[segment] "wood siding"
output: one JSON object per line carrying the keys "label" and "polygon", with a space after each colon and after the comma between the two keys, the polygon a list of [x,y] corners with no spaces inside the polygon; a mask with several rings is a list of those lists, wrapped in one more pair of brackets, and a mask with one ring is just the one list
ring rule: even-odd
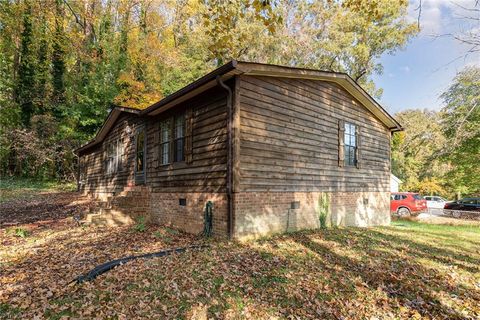
{"label": "wood siding", "polygon": [[[238,191],[389,191],[390,157],[390,132],[378,119],[346,91],[338,85],[322,81],[267,77],[242,76],[240,83],[240,178]],[[360,167],[339,166],[339,124],[341,120],[352,123],[360,127]]]}
{"label": "wood siding", "polygon": [[[346,91],[338,85],[323,81],[270,77],[240,76],[235,85],[231,79],[228,83],[234,92],[233,121],[233,183],[235,192],[276,191],[333,191],[348,192],[367,191],[388,192],[390,168],[390,132],[378,119]],[[227,156],[227,126],[226,91],[215,87],[155,117],[142,117],[132,114],[123,114],[117,121],[102,143],[82,152],[81,161],[86,171],[83,190],[93,192],[120,192],[125,186],[134,184],[135,134],[137,127],[146,127],[146,165],[145,184],[155,192],[226,192]],[[181,112],[187,112],[187,127],[191,127],[191,137],[186,139],[186,161],[164,165],[160,164],[159,134],[161,121]],[[338,125],[340,121],[350,122],[360,127],[360,167],[339,166],[339,134]],[[125,149],[121,171],[109,175],[105,173],[105,147],[120,137],[124,139]],[[125,131],[127,124],[133,133],[127,138]]]}
{"label": "wood siding", "polygon": [[[134,178],[135,142],[135,132],[138,127],[142,125],[143,120],[134,114],[125,113],[119,117],[103,142],[83,152],[80,156],[80,171],[84,170],[83,174],[84,178],[81,185],[81,191],[94,193],[111,192],[118,192],[123,190],[123,187],[129,183],[133,183]],[[106,153],[106,145],[123,138],[124,150],[121,169],[115,173],[107,174],[105,169]],[[131,131],[131,136],[127,135],[126,130],[127,125]]]}
{"label": "wood siding", "polygon": [[[163,113],[148,120],[147,125],[147,185],[151,187],[153,192],[225,192],[226,188],[227,142],[226,122],[227,118],[226,107],[226,94],[224,90],[215,87],[200,95],[175,107],[172,111]],[[191,145],[191,150],[184,150],[187,156],[191,152],[191,160],[164,165],[160,164],[159,155],[160,151],[158,146],[160,126],[161,121],[181,112],[191,113],[192,141],[186,145]]]}

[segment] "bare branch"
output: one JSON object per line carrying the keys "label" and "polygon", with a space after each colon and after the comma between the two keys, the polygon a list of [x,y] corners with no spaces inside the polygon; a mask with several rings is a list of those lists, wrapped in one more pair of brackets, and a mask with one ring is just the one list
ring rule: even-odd
{"label": "bare branch", "polygon": [[417,22],[417,26],[419,30],[420,28],[420,22],[422,11],[422,0],[420,0],[418,7],[414,10],[417,11],[418,11]]}
{"label": "bare branch", "polygon": [[70,5],[67,0],[64,0],[65,5],[66,5],[74,16],[77,24],[78,24],[83,28],[85,28],[85,26],[82,22],[80,18]]}

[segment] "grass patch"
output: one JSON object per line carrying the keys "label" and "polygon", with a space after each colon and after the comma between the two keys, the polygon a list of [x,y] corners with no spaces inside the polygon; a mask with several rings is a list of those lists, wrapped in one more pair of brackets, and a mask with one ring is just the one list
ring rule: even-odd
{"label": "grass patch", "polygon": [[22,228],[9,228],[8,230],[7,228],[6,234],[10,234],[16,236],[16,237],[25,238],[28,236],[28,231]]}
{"label": "grass patch", "polygon": [[136,218],[136,223],[133,227],[133,230],[136,232],[145,232],[146,228],[146,220],[144,216],[141,216]]}
{"label": "grass patch", "polygon": [[34,197],[37,194],[42,192],[65,191],[72,191],[76,190],[76,184],[73,182],[68,182],[48,181],[23,178],[2,178],[0,181],[0,203],[12,200],[27,200]]}
{"label": "grass patch", "polygon": [[14,307],[7,303],[0,303],[0,318],[6,318],[4,319],[10,318],[14,318],[18,317],[21,313],[21,309],[16,307]]}

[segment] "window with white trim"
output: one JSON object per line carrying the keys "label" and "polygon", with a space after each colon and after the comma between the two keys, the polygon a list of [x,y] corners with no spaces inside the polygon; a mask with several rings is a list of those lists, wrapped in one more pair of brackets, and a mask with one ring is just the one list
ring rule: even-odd
{"label": "window with white trim", "polygon": [[163,120],[160,124],[160,140],[159,142],[160,146],[159,150],[160,154],[160,164],[163,165],[169,164],[173,162],[181,162],[185,160],[185,115],[183,112],[182,114]]}
{"label": "window with white trim", "polygon": [[112,174],[116,172],[117,153],[116,146],[116,141],[114,142],[110,142],[107,146],[106,165],[106,173],[108,174]]}
{"label": "window with white trim", "polygon": [[169,164],[170,162],[170,150],[171,130],[170,119],[169,119],[162,121],[160,124],[160,162],[162,165]]}
{"label": "window with white trim", "polygon": [[356,166],[357,161],[356,156],[357,158],[356,151],[357,145],[356,126],[353,124],[345,122],[344,143],[344,161],[345,165],[350,166]]}
{"label": "window with white trim", "polygon": [[108,143],[106,149],[106,174],[113,174],[122,170],[122,159],[124,151],[123,139],[118,139]]}
{"label": "window with white trim", "polygon": [[185,118],[184,113],[180,115],[175,117],[174,136],[174,161],[176,162],[180,162],[185,160],[184,154],[185,132]]}

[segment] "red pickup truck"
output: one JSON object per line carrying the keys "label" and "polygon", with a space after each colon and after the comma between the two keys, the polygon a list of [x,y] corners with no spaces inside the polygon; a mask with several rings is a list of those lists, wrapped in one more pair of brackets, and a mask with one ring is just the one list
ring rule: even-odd
{"label": "red pickup truck", "polygon": [[427,204],[425,199],[417,193],[409,192],[392,192],[391,195],[390,209],[391,213],[396,214],[399,216],[408,216],[410,215],[415,216],[427,210]]}

